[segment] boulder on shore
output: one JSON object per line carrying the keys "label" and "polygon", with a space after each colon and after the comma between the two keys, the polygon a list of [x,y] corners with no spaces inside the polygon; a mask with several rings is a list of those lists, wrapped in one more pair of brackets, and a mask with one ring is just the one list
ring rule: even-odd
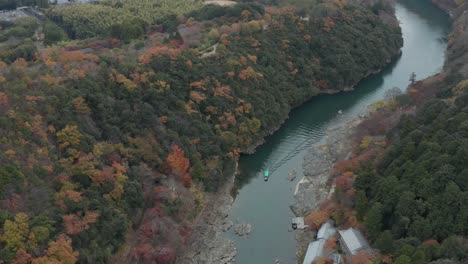
{"label": "boulder on shore", "polygon": [[252,227],[250,224],[246,223],[241,223],[243,224],[238,224],[234,226],[234,231],[237,235],[242,236],[250,234]]}

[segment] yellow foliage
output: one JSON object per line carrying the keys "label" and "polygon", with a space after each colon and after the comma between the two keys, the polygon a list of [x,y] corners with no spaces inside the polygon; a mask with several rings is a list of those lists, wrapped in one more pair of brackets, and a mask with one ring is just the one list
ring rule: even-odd
{"label": "yellow foliage", "polygon": [[8,157],[13,157],[16,153],[14,150],[10,149],[9,149],[4,152]]}
{"label": "yellow foliage", "polygon": [[381,101],[377,101],[369,105],[368,108],[371,112],[374,112],[379,110],[385,107],[386,103],[385,100],[379,100]]}
{"label": "yellow foliage", "polygon": [[122,74],[118,74],[116,77],[116,82],[120,84],[122,84],[129,90],[133,90],[138,87],[137,86],[135,83]]}
{"label": "yellow foliage", "polygon": [[360,145],[358,146],[362,149],[367,149],[372,141],[374,139],[370,136],[365,136],[362,140]]}
{"label": "yellow foliage", "polygon": [[464,80],[457,84],[457,85],[454,89],[454,94],[457,96],[462,94],[464,90],[466,90],[468,87],[468,79],[466,79]]}
{"label": "yellow foliage", "polygon": [[86,103],[85,99],[81,96],[74,99],[73,99],[72,103],[76,112],[80,114],[88,114],[90,111],[90,109]]}
{"label": "yellow foliage", "polygon": [[5,242],[7,247],[13,251],[15,251],[20,248],[24,248],[27,236],[29,232],[28,215],[24,213],[19,213],[15,215],[14,221],[8,220],[4,222],[3,230],[3,234],[0,238],[3,242]]}
{"label": "yellow foliage", "polygon": [[57,133],[57,139],[60,145],[60,148],[65,148],[69,146],[76,147],[80,144],[80,138],[81,136],[77,126],[75,125],[67,125],[66,127],[58,132]]}

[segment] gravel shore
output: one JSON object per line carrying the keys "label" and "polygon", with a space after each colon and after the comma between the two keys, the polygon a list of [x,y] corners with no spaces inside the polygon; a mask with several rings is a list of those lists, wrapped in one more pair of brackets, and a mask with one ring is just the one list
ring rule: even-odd
{"label": "gravel shore", "polygon": [[[303,162],[304,177],[298,183],[294,195],[294,202],[291,206],[291,210],[298,216],[302,217],[317,209],[320,203],[332,195],[334,188],[329,183],[332,169],[334,164],[338,161],[347,159],[351,150],[351,137],[355,128],[360,124],[363,118],[358,117],[334,127],[328,128],[325,144],[313,146],[308,149]],[[301,256],[314,236],[313,232],[301,230],[296,230],[297,250],[297,255]]]}

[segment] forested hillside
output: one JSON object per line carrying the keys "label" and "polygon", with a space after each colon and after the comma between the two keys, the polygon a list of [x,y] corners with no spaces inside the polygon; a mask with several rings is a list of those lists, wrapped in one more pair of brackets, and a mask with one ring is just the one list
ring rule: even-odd
{"label": "forested hillside", "polygon": [[[396,89],[390,90],[386,99],[370,106],[371,113],[357,128],[354,135],[354,149],[349,159],[337,163],[334,168],[336,190],[334,198],[322,205],[321,211],[311,214],[314,219],[322,215],[331,216],[340,226],[362,228],[373,246],[379,250],[378,254],[359,254],[353,257],[352,261],[362,261],[357,263],[394,263],[398,264],[415,263],[468,263],[468,87],[467,48],[464,44],[468,35],[466,15],[467,5],[464,1],[451,1],[450,4],[456,6],[452,11],[454,15],[453,31],[449,37],[448,60],[442,73],[422,81],[411,83],[406,94],[400,94]],[[446,6],[449,1],[441,1]]]}
{"label": "forested hillside", "polygon": [[[370,72],[382,68],[398,51],[402,43],[399,28],[382,23],[376,14],[380,9],[344,4],[340,1],[327,1],[319,5],[326,12],[304,19],[291,7],[266,7],[253,4],[241,4],[231,7],[207,6],[177,18],[178,32],[174,34],[162,25],[146,24],[142,38],[136,40],[111,38],[86,40],[73,40],[45,47],[34,42],[37,51],[33,57],[23,57],[18,53],[14,59],[0,63],[0,221],[0,259],[7,263],[105,263],[112,255],[119,254],[134,263],[143,262],[171,263],[190,234],[190,225],[204,206],[204,191],[215,191],[232,171],[239,153],[261,139],[285,120],[291,108],[322,92],[339,91],[354,84]],[[76,20],[75,13],[62,15],[64,31],[84,32],[95,28],[67,22]],[[126,10],[126,1],[121,9]]]}
{"label": "forested hillside", "polygon": [[[468,261],[468,111],[468,73],[465,59],[468,49],[460,44],[464,43],[468,34],[466,30],[467,20],[463,13],[468,7],[463,1],[454,1],[450,3],[457,8],[453,10],[455,15],[454,26],[449,42],[449,57],[443,75],[414,85],[409,91],[409,95],[416,99],[416,103],[424,103],[414,116],[407,116],[402,119],[396,129],[389,135],[393,142],[387,149],[385,154],[375,169],[368,168],[356,178],[356,187],[361,198],[356,205],[361,212],[368,215],[365,222],[370,237],[384,254],[390,254],[400,263],[464,263]],[[441,5],[448,5],[447,1],[441,1]],[[430,99],[434,93],[436,98]]]}
{"label": "forested hillside", "polygon": [[[386,151],[385,155],[375,170],[368,168],[358,174],[356,181],[357,196],[361,198],[355,204],[360,214],[367,215],[365,223],[369,236],[384,254],[391,254],[402,261],[397,263],[426,263],[439,258],[453,259],[462,262],[468,260],[468,245],[467,241],[468,229],[468,132],[468,79],[453,88],[453,98],[443,98],[432,100],[424,105],[415,116],[404,117],[398,127],[398,138]],[[411,262],[400,262],[409,258]]]}

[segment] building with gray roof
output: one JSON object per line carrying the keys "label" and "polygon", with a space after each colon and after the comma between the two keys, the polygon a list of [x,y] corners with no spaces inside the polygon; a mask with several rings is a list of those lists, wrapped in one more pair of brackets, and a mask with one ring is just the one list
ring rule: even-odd
{"label": "building with gray roof", "polygon": [[349,229],[339,231],[339,237],[342,248],[346,253],[347,255],[351,256],[361,252],[370,253],[372,250],[369,245],[367,241],[359,230],[353,228],[349,228]]}
{"label": "building with gray roof", "polygon": [[324,252],[324,248],[326,241],[332,237],[336,234],[336,229],[333,225],[331,221],[328,221],[321,226],[317,234],[317,239],[309,244],[306,254],[304,258],[303,264],[311,264],[320,257],[323,257],[326,252]]}

